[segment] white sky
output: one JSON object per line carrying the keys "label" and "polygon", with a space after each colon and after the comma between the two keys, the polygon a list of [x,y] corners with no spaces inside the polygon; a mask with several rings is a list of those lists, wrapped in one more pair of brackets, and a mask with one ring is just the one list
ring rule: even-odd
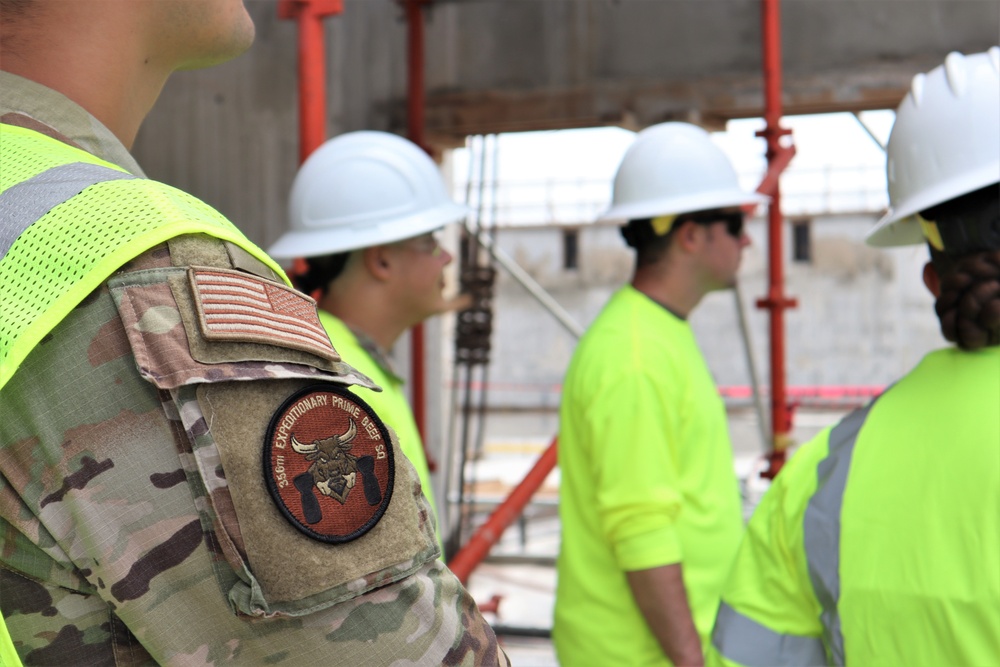
{"label": "white sky", "polygon": [[[501,224],[579,224],[589,222],[610,203],[611,183],[620,160],[636,135],[620,128],[585,129],[499,134],[497,218]],[[879,211],[886,205],[884,168],[885,154],[852,114],[842,113],[804,116],[786,116],[781,124],[790,129],[798,153],[782,177],[783,209],[787,214],[838,212]],[[747,190],[755,188],[766,170],[763,139],[754,136],[755,131],[764,127],[762,118],[730,121],[725,132],[712,133],[713,140],[727,153]],[[454,192],[457,199],[464,200],[469,172],[469,148],[453,151]],[[882,143],[886,141],[894,119],[893,111],[862,112],[861,118]],[[488,186],[484,195],[487,222],[491,217],[493,202]],[[492,180],[492,155],[486,155],[487,184]],[[475,159],[473,181],[477,183],[481,161]],[[470,201],[474,206],[478,199],[475,188]]]}

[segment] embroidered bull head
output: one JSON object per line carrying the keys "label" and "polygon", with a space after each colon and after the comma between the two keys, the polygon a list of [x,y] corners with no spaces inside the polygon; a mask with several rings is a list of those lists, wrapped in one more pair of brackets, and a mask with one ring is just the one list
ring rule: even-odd
{"label": "embroidered bull head", "polygon": [[335,499],[342,504],[346,502],[347,497],[356,483],[358,474],[357,458],[349,453],[353,446],[352,442],[357,434],[356,423],[351,419],[349,428],[344,434],[317,440],[307,444],[301,443],[292,435],[290,440],[293,450],[311,462],[308,472],[314,485],[322,494]]}

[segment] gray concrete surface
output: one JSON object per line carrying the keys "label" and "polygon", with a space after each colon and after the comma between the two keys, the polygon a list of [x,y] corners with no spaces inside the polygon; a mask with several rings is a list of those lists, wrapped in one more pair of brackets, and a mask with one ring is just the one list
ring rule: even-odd
{"label": "gray concrete surface", "polygon": [[[723,118],[760,116],[762,106],[759,3],[742,0],[675,0],[670,2],[579,0],[438,2],[431,2],[426,22],[427,131],[439,148],[462,143],[467,134],[616,124],[636,128],[672,118],[718,126]],[[297,166],[296,28],[293,21],[277,19],[277,1],[247,0],[257,27],[257,42],[247,54],[223,66],[174,75],[139,134],[134,153],[149,175],[197,195],[223,212],[260,245],[269,246],[286,227],[286,196]],[[784,91],[786,113],[895,107],[914,74],[939,64],[950,50],[981,51],[996,43],[1000,4],[992,0],[828,0],[783,3]],[[345,0],[343,13],[326,21],[329,136],[361,128],[406,132],[406,28],[398,1]]]}

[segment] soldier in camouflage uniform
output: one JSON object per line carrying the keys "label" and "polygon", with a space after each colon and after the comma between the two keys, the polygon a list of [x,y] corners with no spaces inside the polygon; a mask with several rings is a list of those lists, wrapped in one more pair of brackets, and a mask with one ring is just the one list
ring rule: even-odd
{"label": "soldier in camouflage uniform", "polygon": [[[494,665],[508,663],[472,599],[440,561],[428,505],[392,431],[345,385],[372,383],[341,360],[327,339],[308,338],[317,325],[314,306],[285,286],[274,265],[243,238],[206,233],[172,237],[143,250],[69,310],[21,359],[9,355],[12,340],[0,340],[0,608],[25,665],[398,664]],[[5,160],[16,143],[79,148],[80,164],[91,164],[90,153],[140,182],[145,176],[126,150],[171,70],[225,60],[249,45],[253,27],[239,0],[96,1],[0,0],[0,86]],[[5,273],[24,240],[56,214],[56,209],[33,212],[39,220],[18,234],[12,221],[27,214],[15,184],[0,181],[0,290],[0,335],[8,338],[12,290]],[[259,290],[285,327],[247,333],[245,317],[227,294]],[[341,468],[318,465],[335,442]],[[104,219],[96,211],[84,224],[100,236]],[[184,205],[218,216],[190,196]],[[41,284],[51,279],[40,265]]]}

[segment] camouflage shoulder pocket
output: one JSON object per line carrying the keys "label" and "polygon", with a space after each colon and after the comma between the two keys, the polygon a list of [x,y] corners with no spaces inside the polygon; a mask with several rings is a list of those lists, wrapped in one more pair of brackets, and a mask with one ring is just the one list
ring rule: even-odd
{"label": "camouflage shoulder pocket", "polygon": [[[342,361],[319,324],[312,300],[281,284],[237,271],[207,267],[152,269],[127,273],[109,280],[108,284],[131,344],[140,373],[160,389],[173,389],[186,384],[221,381],[228,378],[249,379],[320,378],[351,385],[375,386],[370,379]],[[311,314],[315,322],[308,322],[304,316]]]}
{"label": "camouflage shoulder pocket", "polygon": [[[196,270],[171,268],[132,272],[109,282],[142,376],[172,397],[168,403],[187,436],[182,457],[208,539],[218,554],[215,573],[235,613],[257,616],[300,616],[326,608],[406,577],[439,556],[430,506],[422,495],[417,474],[401,452],[394,433],[383,424],[376,413],[345,386],[372,383],[340,360],[333,348],[308,335],[294,345],[267,328],[249,331],[256,340],[247,337],[242,317],[209,318],[214,311],[198,291]],[[278,289],[268,301],[287,299],[293,311],[303,306],[290,295]],[[295,343],[302,330],[282,318],[276,318]],[[205,269],[226,286],[234,271]],[[210,327],[210,318],[225,325]]]}

